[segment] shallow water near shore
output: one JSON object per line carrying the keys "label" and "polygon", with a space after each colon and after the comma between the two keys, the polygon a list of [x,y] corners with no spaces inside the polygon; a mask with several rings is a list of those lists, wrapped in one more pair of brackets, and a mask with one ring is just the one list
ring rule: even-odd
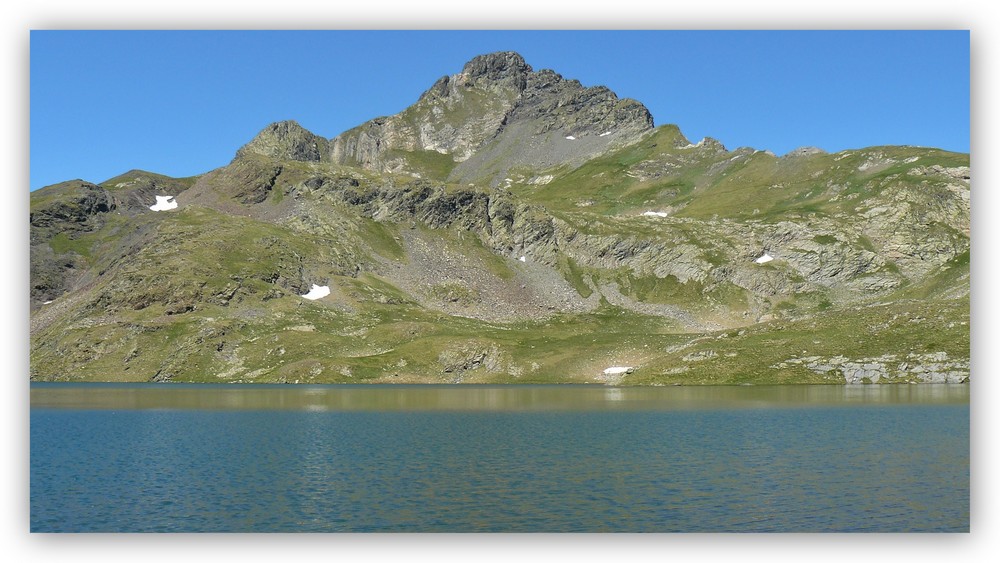
{"label": "shallow water near shore", "polygon": [[967,532],[969,528],[969,385],[674,387],[535,386],[338,386],[337,385],[31,384],[31,530],[37,532],[741,532]]}

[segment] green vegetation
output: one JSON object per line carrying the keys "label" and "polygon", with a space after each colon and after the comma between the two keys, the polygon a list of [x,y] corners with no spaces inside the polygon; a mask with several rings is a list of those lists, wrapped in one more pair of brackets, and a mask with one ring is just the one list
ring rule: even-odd
{"label": "green vegetation", "polygon": [[582,298],[586,298],[593,294],[593,291],[584,279],[584,269],[577,265],[573,259],[563,256],[561,264],[563,273],[567,280]]}
{"label": "green vegetation", "polygon": [[191,187],[198,177],[176,178],[141,170],[133,170],[99,183],[100,186],[110,191],[119,191],[141,187],[160,187],[169,191],[181,192]]}
{"label": "green vegetation", "polygon": [[696,384],[789,383],[844,383],[843,376],[835,372],[823,375],[810,371],[804,363],[774,367],[790,359],[815,357],[825,359],[841,356],[858,359],[893,355],[896,364],[905,361],[909,354],[943,352],[954,358],[968,358],[970,341],[968,298],[951,301],[926,301],[904,300],[888,304],[832,310],[827,308],[824,314],[793,321],[778,321],[738,330],[728,330],[690,340],[688,344],[648,362],[628,381],[635,384],[670,383]]}
{"label": "green vegetation", "polygon": [[377,254],[390,259],[402,259],[404,256],[404,251],[398,240],[398,227],[395,225],[377,222],[363,217],[358,223],[360,238]]}
{"label": "green vegetation", "polygon": [[391,150],[386,152],[385,157],[388,160],[402,159],[406,161],[408,168],[426,178],[441,181],[446,179],[456,164],[451,155],[427,150],[409,151]]}
{"label": "green vegetation", "polygon": [[682,155],[685,150],[676,147],[688,143],[675,125],[667,125],[658,128],[649,136],[634,145],[606,155],[598,157],[575,169],[552,171],[555,179],[544,185],[519,184],[512,187],[514,193],[543,205],[550,209],[568,211],[577,210],[582,202],[590,202],[586,211],[607,214],[614,214],[648,205],[653,206],[670,204],[693,190],[694,179],[703,168],[697,167],[686,170],[681,176],[673,175],[657,180],[643,180],[629,173],[632,167],[640,163],[661,158],[670,158]]}
{"label": "green vegetation", "polygon": [[89,259],[91,256],[91,250],[93,243],[93,237],[86,236],[82,236],[75,238],[71,238],[65,233],[62,232],[57,234],[47,242],[56,254],[63,254],[69,252],[73,252]]}
{"label": "green vegetation", "polygon": [[[915,147],[875,147],[832,154],[803,151],[781,158],[748,148],[729,151],[711,139],[692,145],[674,125],[660,126],[583,163],[568,142],[549,169],[532,169],[517,143],[492,145],[477,120],[507,117],[516,89],[466,87],[444,101],[436,93],[379,125],[389,130],[376,163],[366,170],[355,163],[335,164],[327,152],[307,160],[280,160],[274,155],[300,147],[291,139],[263,139],[260,150],[244,151],[228,165],[199,177],[176,179],[135,169],[96,186],[78,179],[32,192],[32,289],[31,378],[40,380],[336,383],[381,382],[708,384],[844,383],[839,371],[810,369],[809,362],[884,360],[897,366],[921,355],[966,360],[969,356],[969,156]],[[550,140],[574,106],[558,100],[553,117],[505,129]],[[154,214],[134,204],[152,190],[191,194],[177,210]],[[331,295],[315,301],[302,298],[312,285],[329,285]],[[454,154],[409,148],[455,142]],[[614,365],[636,368],[620,380],[602,373]],[[460,155],[489,145],[488,149],[457,165]],[[763,251],[775,260],[756,264]]]}

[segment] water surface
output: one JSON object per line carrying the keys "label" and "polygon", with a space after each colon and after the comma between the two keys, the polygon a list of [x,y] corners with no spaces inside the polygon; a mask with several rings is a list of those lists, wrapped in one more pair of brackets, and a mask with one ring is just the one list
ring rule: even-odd
{"label": "water surface", "polygon": [[31,530],[36,531],[253,531],[632,532],[879,531],[969,531],[969,385],[706,387],[622,388],[593,386],[235,386],[156,384],[31,384]]}

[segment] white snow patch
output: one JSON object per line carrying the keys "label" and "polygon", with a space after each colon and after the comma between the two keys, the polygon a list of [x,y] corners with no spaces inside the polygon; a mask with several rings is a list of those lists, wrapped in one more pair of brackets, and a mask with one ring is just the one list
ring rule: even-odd
{"label": "white snow patch", "polygon": [[536,176],[528,180],[528,184],[535,185],[544,185],[550,183],[554,179],[554,175],[543,175],[541,176]]}
{"label": "white snow patch", "polygon": [[155,205],[148,207],[153,211],[163,211],[177,208],[178,204],[174,196],[155,196],[157,201]]}
{"label": "white snow patch", "polygon": [[576,140],[576,137],[575,137],[571,135],[570,136],[566,136],[565,139],[570,140]]}
{"label": "white snow patch", "polygon": [[53,303],[53,301],[51,300],[47,301],[46,301],[41,304],[46,305]]}
{"label": "white snow patch", "polygon": [[603,374],[608,375],[618,375],[626,373],[634,368],[630,366],[613,366],[606,368],[603,372]]}
{"label": "white snow patch", "polygon": [[313,284],[310,290],[307,294],[300,296],[306,299],[312,300],[316,300],[329,295],[330,294],[330,290],[329,286],[320,286]]}
{"label": "white snow patch", "polygon": [[521,256],[518,260],[522,262],[526,262],[526,256]]}
{"label": "white snow patch", "polygon": [[754,263],[761,264],[766,263],[772,261],[774,258],[767,253],[765,253],[754,261],[756,262]]}
{"label": "white snow patch", "polygon": [[599,134],[599,137],[602,137],[610,135],[611,133],[610,131]]}
{"label": "white snow patch", "polygon": [[647,211],[642,214],[643,216],[658,217],[667,217],[669,213],[663,212],[651,211]]}

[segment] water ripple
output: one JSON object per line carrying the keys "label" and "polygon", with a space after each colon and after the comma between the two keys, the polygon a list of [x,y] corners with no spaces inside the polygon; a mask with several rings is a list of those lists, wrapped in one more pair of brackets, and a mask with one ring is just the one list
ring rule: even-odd
{"label": "water ripple", "polygon": [[502,532],[821,532],[969,531],[969,404],[917,401],[912,403],[814,405],[807,408],[703,408],[471,410],[344,410],[122,409],[33,408],[31,414],[31,530],[48,532],[113,531],[134,532],[295,531]]}

